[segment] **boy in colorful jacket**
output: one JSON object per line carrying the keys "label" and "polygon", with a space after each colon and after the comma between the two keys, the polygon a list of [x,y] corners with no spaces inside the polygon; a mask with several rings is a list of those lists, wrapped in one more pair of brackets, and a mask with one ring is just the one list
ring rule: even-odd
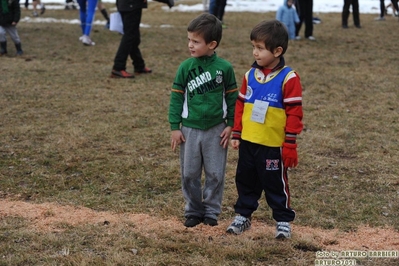
{"label": "boy in colorful jacket", "polygon": [[[182,62],[177,71],[172,88],[170,100],[169,115],[169,122],[172,130],[171,139],[171,145],[173,152],[179,144],[180,146],[181,178],[183,195],[185,200],[185,227],[194,227],[202,222],[211,226],[217,225],[217,219],[221,211],[221,205],[224,187],[227,150],[233,124],[235,103],[237,98],[238,92],[233,66],[227,61],[217,56],[215,50],[220,43],[222,35],[222,23],[215,16],[205,12],[191,21],[188,27],[188,47],[192,57]],[[205,181],[203,189],[201,183],[202,167],[205,173]]]}
{"label": "boy in colorful jacket", "polygon": [[302,88],[298,74],[286,65],[283,56],[288,46],[288,35],[284,25],[278,20],[262,21],[253,29],[250,36],[255,60],[251,68],[245,75],[236,104],[234,123],[231,144],[234,149],[239,149],[239,156],[236,174],[236,186],[238,193],[238,199],[234,206],[237,216],[227,229],[227,233],[240,234],[251,227],[251,215],[258,207],[258,202],[264,190],[267,202],[273,213],[273,217],[277,222],[275,238],[291,238],[291,230],[290,223],[295,217],[295,212],[290,206],[290,196],[288,182],[287,169],[298,165],[296,137],[302,130]]}
{"label": "boy in colorful jacket", "polygon": [[16,26],[20,19],[21,13],[19,2],[19,0],[0,0],[0,56],[7,54],[7,44],[6,33],[8,33],[15,45],[17,51],[17,55],[22,55],[23,53],[21,46],[21,42],[17,30]]}

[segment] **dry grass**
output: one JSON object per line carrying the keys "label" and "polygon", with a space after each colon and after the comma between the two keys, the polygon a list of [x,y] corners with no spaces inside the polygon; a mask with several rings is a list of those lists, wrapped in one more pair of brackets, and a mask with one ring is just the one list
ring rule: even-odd
{"label": "dry grass", "polygon": [[[142,29],[141,49],[147,65],[155,70],[153,74],[130,80],[108,79],[120,38],[118,34],[104,30],[101,26],[95,26],[92,38],[97,44],[93,47],[83,47],[78,40],[80,32],[78,25],[21,23],[18,28],[25,53],[24,58],[0,57],[0,196],[9,200],[21,200],[33,203],[56,202],[62,205],[84,206],[96,211],[149,215],[162,222],[172,220],[183,221],[183,201],[180,188],[178,155],[170,150],[167,114],[170,87],[179,63],[189,56],[186,46],[186,25],[197,13],[163,12],[158,3],[151,3],[150,8],[144,12],[142,22],[152,27]],[[389,16],[385,22],[373,22],[374,15],[361,14],[362,29],[350,28],[344,31],[340,26],[340,14],[319,14],[323,24],[315,25],[315,43],[304,40],[291,42],[286,57],[287,63],[298,71],[304,88],[305,129],[299,140],[300,166],[290,171],[292,204],[297,212],[295,225],[353,233],[361,226],[399,228],[398,133],[399,128],[398,85],[397,20]],[[230,238],[215,236],[207,240],[187,230],[158,231],[155,236],[144,234],[131,223],[109,229],[88,224],[73,226],[66,222],[58,224],[59,231],[38,232],[29,228],[30,220],[22,217],[2,215],[0,206],[0,265],[283,265],[313,265],[316,251],[323,248],[315,241],[298,237],[286,242],[275,242],[272,235],[257,235],[255,227],[249,236]],[[248,33],[261,20],[274,18],[274,13],[227,13],[225,19],[229,28],[225,30],[218,54],[233,63],[238,81],[253,61]],[[221,224],[226,225],[234,215],[232,207],[236,199],[234,176],[237,154],[230,150]],[[263,198],[254,218],[259,224],[274,225],[270,212]],[[46,17],[77,18],[77,11],[47,10]],[[377,265],[397,265],[397,261],[379,259]],[[376,265],[374,261],[359,260],[360,265]],[[141,249],[136,257],[132,252],[133,246]],[[128,70],[133,71],[129,60]]]}

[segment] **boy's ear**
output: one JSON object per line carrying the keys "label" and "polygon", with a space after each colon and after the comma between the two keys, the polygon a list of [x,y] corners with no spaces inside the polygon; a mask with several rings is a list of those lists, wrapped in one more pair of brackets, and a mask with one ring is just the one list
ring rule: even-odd
{"label": "boy's ear", "polygon": [[274,52],[273,54],[275,58],[276,56],[276,58],[282,55],[283,49],[280,45],[279,47],[275,48]]}
{"label": "boy's ear", "polygon": [[217,46],[217,42],[215,41],[213,41],[208,44],[209,49],[213,49],[212,50],[216,48]]}

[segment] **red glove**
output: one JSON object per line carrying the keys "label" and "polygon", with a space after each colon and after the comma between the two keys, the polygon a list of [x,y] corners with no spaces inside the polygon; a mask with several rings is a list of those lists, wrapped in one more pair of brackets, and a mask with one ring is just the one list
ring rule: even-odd
{"label": "red glove", "polygon": [[296,147],[297,149],[297,144],[283,142],[282,154],[282,158],[283,162],[285,168],[291,167],[289,168],[296,167],[298,164],[298,157]]}

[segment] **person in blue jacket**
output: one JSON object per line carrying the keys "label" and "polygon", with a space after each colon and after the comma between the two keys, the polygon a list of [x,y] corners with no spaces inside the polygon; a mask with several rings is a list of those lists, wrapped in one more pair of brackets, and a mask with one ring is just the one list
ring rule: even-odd
{"label": "person in blue jacket", "polygon": [[276,19],[283,23],[287,28],[289,39],[295,39],[296,35],[296,26],[300,21],[299,17],[296,10],[293,6],[294,2],[294,0],[284,0],[284,4],[278,8],[276,15]]}

